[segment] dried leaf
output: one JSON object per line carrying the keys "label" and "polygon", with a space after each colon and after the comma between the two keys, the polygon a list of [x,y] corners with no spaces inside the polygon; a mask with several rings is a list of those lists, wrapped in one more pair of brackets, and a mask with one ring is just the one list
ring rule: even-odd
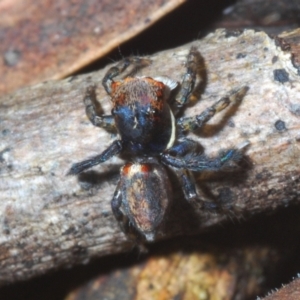
{"label": "dried leaf", "polygon": [[95,0],[85,1],[80,0],[72,1],[38,1],[27,0],[2,3],[0,7],[0,35],[1,39],[0,52],[1,57],[0,64],[0,94],[8,93],[18,88],[50,79],[59,79],[71,74],[91,62],[106,54],[111,50],[150,26],[163,16],[185,2],[185,0],[151,1],[122,0],[114,1],[99,1]]}

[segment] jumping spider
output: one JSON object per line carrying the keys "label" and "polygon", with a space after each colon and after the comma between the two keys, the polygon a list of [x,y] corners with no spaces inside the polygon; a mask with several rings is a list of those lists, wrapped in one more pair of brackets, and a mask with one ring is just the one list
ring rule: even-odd
{"label": "jumping spider", "polygon": [[[180,85],[176,82],[166,77],[136,77],[127,75],[121,80],[114,81],[114,78],[122,73],[131,65],[137,69],[151,64],[149,59],[135,57],[127,58],[108,70],[102,81],[105,90],[110,95],[113,107],[110,115],[97,115],[95,105],[96,99],[95,86],[88,87],[84,99],[87,115],[92,124],[109,130],[116,129],[120,137],[99,155],[73,165],[67,174],[72,175],[80,173],[121,153],[129,161],[120,169],[120,178],[111,203],[112,210],[121,227],[124,232],[149,241],[155,240],[159,228],[165,218],[172,199],[172,190],[165,166],[171,167],[177,175],[187,201],[201,209],[213,209],[217,206],[198,197],[191,172],[218,171],[230,168],[241,160],[244,146],[222,151],[216,158],[210,158],[203,154],[198,143],[185,137],[188,132],[198,130],[217,113],[227,107],[230,103],[241,99],[247,91],[246,87],[233,91],[227,96],[221,99],[198,115],[191,117],[185,117],[175,118],[182,109],[188,102],[193,92],[201,61],[201,57],[196,48],[192,47],[189,52],[186,63],[186,72]],[[175,93],[178,87],[180,90],[175,97],[169,96]]]}

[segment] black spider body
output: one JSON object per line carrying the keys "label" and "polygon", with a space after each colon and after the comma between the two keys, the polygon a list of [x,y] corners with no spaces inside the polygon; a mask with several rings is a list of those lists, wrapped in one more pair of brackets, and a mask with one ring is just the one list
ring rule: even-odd
{"label": "black spider body", "polygon": [[142,78],[127,78],[122,82],[112,82],[112,100],[113,104],[112,115],[114,118],[116,127],[120,135],[125,152],[132,156],[152,156],[158,155],[164,150],[173,142],[172,138],[174,135],[174,116],[167,102],[169,94],[169,88],[162,83],[148,77]]}
{"label": "black spider body", "polygon": [[247,86],[234,91],[194,117],[187,117],[175,118],[176,114],[185,106],[191,96],[200,67],[201,57],[196,48],[192,47],[188,55],[186,64],[187,70],[180,85],[180,89],[175,99],[171,99],[171,92],[178,87],[178,83],[168,78],[134,77],[127,76],[122,80],[112,80],[127,69],[131,63],[138,68],[149,65],[150,60],[133,57],[126,59],[109,69],[102,82],[107,93],[111,96],[112,106],[111,115],[98,115],[95,108],[96,97],[95,86],[91,86],[87,89],[84,101],[87,115],[92,124],[109,130],[116,129],[120,137],[99,155],[73,165],[68,174],[77,174],[107,160],[116,155],[121,154],[129,161],[121,168],[119,181],[111,203],[112,210],[122,229],[126,233],[150,242],[156,239],[159,229],[166,218],[172,199],[172,189],[166,170],[166,166],[172,169],[178,177],[187,201],[201,209],[214,209],[216,205],[203,200],[198,196],[191,171],[203,172],[208,171],[216,171],[229,169],[241,160],[243,148],[247,143],[236,149],[230,149],[220,152],[219,156],[211,158],[202,153],[198,143],[185,137],[186,132],[198,130],[217,113],[227,107],[230,103],[241,99],[247,90]]}

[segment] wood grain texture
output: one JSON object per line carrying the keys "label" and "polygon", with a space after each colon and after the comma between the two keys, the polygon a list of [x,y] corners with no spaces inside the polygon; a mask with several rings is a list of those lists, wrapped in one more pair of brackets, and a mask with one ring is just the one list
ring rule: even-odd
{"label": "wood grain texture", "polygon": [[[93,257],[128,251],[133,247],[120,230],[110,210],[110,202],[118,176],[118,170],[122,162],[119,158],[112,159],[79,178],[65,176],[71,164],[99,153],[111,143],[113,137],[103,130],[92,126],[85,115],[82,100],[86,87],[93,83],[99,84],[98,97],[103,109],[108,113],[110,109],[109,98],[102,88],[100,82],[108,67],[98,72],[59,81],[51,81],[18,91],[0,99],[0,270],[0,284],[32,277],[50,270],[86,262]],[[154,55],[152,65],[141,71],[142,75],[152,76],[165,75],[179,81],[184,71],[184,61],[191,45],[197,46],[205,61],[205,90],[198,102],[186,110],[186,115],[197,114],[234,88],[247,85],[250,89],[240,104],[217,116],[198,134],[191,136],[202,144],[207,154],[216,154],[219,150],[237,145],[246,140],[251,142],[242,172],[232,173],[203,182],[198,178],[199,190],[208,190],[224,206],[224,213],[210,214],[204,211],[194,212],[182,198],[179,188],[175,189],[177,196],[170,215],[163,228],[164,238],[180,235],[194,234],[232,218],[238,219],[299,203],[300,163],[300,107],[298,96],[300,89],[299,76],[292,62],[290,51],[284,51],[265,33],[248,30],[241,32],[228,32],[224,30],[218,30],[202,40]]]}
{"label": "wood grain texture", "polygon": [[262,298],[258,298],[258,300],[298,300],[300,297],[300,281],[299,276],[298,274],[298,278],[295,279],[290,283],[286,285],[284,285],[278,290],[274,291],[270,293],[266,297]]}

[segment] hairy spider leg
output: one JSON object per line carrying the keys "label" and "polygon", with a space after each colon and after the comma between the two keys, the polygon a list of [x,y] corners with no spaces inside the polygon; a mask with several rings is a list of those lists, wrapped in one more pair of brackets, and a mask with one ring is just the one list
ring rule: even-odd
{"label": "hairy spider leg", "polygon": [[95,105],[97,103],[96,90],[96,86],[94,85],[90,85],[86,90],[86,91],[83,102],[84,102],[86,113],[87,116],[93,125],[99,127],[106,129],[108,131],[116,131],[115,123],[114,118],[112,115],[106,115],[98,114]]}
{"label": "hairy spider leg", "polygon": [[111,67],[107,72],[102,81],[102,84],[107,93],[107,94],[111,95],[112,91],[111,84],[112,86],[113,78],[114,78],[122,73],[132,64],[133,68],[130,73],[125,76],[125,77],[129,77],[129,76],[134,74],[135,73],[140,69],[150,65],[151,64],[151,60],[146,58],[133,57],[129,57],[124,59],[115,66]]}
{"label": "hairy spider leg", "polygon": [[240,102],[243,97],[249,88],[247,86],[241,87],[243,88],[233,90],[226,96],[222,98],[210,107],[206,109],[200,114],[195,116],[189,117],[183,117],[177,120],[177,126],[180,132],[186,133],[190,131],[194,131],[202,127],[206,123],[217,113],[223,110],[230,104],[234,102]]}
{"label": "hairy spider leg", "polygon": [[182,169],[177,169],[176,173],[181,183],[185,198],[194,208],[199,209],[211,210],[216,211],[214,210],[218,209],[218,204],[214,203],[201,199],[197,193],[195,185],[193,176],[188,170]]}
{"label": "hairy spider leg", "polygon": [[186,169],[199,172],[204,171],[222,171],[231,170],[236,168],[237,164],[243,157],[243,153],[244,149],[249,143],[243,143],[240,147],[231,149],[224,150],[220,151],[219,155],[215,157],[209,157],[202,153],[198,151],[199,145],[193,140],[186,139],[163,152],[161,156],[161,161],[166,165],[180,169]]}
{"label": "hairy spider leg", "polygon": [[115,140],[109,147],[100,154],[86,160],[73,164],[67,175],[75,175],[80,173],[94,166],[104,162],[121,152],[123,148],[122,143],[123,142],[119,140]]}
{"label": "hairy spider leg", "polygon": [[199,52],[196,47],[192,46],[187,57],[186,66],[186,72],[183,76],[183,78],[181,84],[181,88],[177,95],[175,99],[175,102],[178,110],[181,108],[189,102],[190,97],[194,90],[197,75],[199,76],[201,81],[201,72],[203,68],[203,60]]}

